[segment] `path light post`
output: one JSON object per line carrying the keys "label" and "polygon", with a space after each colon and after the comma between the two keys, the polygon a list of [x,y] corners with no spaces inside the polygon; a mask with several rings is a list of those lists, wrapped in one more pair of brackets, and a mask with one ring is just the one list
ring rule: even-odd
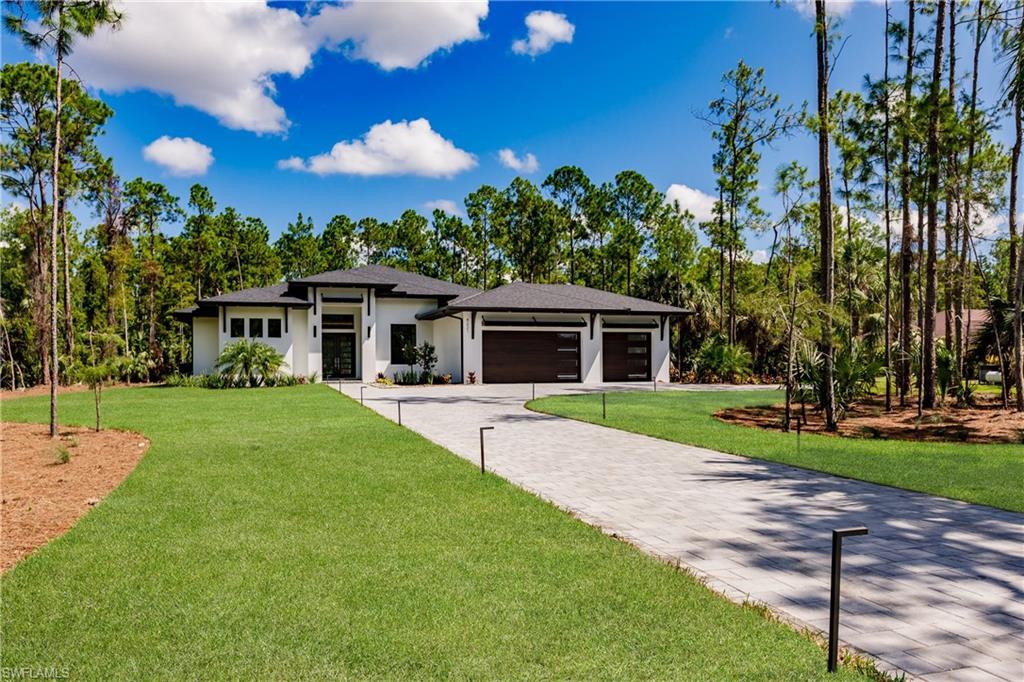
{"label": "path light post", "polygon": [[480,445],[480,471],[482,476],[485,472],[485,457],[484,436],[484,432],[488,430],[493,430],[494,426],[486,426],[484,427],[480,427],[479,431]]}
{"label": "path light post", "polygon": [[828,671],[832,673],[836,672],[838,663],[838,638],[840,607],[840,587],[842,552],[842,542],[845,537],[864,535],[868,534],[868,527],[860,526],[832,530],[830,609],[828,651]]}
{"label": "path light post", "polygon": [[653,381],[653,392],[657,393],[657,381],[655,378]]}
{"label": "path light post", "polygon": [[398,425],[402,426],[401,399],[397,400],[397,407]]}
{"label": "path light post", "polygon": [[535,383],[533,383],[531,384],[532,388],[532,399],[535,400],[536,398]]}
{"label": "path light post", "polygon": [[363,395],[365,387],[365,385],[360,385],[360,402],[361,406],[364,405],[364,399]]}
{"label": "path light post", "polygon": [[607,416],[606,403],[606,397],[607,393],[602,391],[602,418],[606,420]]}
{"label": "path light post", "polygon": [[802,419],[800,415],[790,416],[790,426],[795,419],[797,428],[796,430],[797,436],[797,455],[801,454],[800,453],[800,445],[801,433]]}

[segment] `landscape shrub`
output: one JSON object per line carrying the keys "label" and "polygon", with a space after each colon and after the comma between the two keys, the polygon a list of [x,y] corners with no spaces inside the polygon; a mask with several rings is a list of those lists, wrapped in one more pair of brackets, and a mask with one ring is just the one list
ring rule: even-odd
{"label": "landscape shrub", "polygon": [[740,383],[749,378],[752,372],[752,361],[750,353],[743,346],[736,344],[729,344],[723,335],[716,335],[707,339],[698,351],[696,359],[696,371],[701,380],[710,382],[721,381],[727,381],[733,383]]}
{"label": "landscape shrub", "polygon": [[269,345],[253,340],[240,340],[225,347],[218,358],[216,364],[222,375],[231,383],[244,382],[250,387],[256,387],[262,385],[266,379],[278,373],[285,364],[282,355]]}

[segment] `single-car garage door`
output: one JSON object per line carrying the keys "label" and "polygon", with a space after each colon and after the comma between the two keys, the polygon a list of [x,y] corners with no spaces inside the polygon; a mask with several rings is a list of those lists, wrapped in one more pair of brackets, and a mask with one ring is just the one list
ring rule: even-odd
{"label": "single-car garage door", "polygon": [[580,336],[578,332],[496,331],[483,331],[483,381],[487,383],[580,382]]}
{"label": "single-car garage door", "polygon": [[603,337],[603,381],[634,381],[651,379],[651,334],[634,332],[624,333],[604,332]]}

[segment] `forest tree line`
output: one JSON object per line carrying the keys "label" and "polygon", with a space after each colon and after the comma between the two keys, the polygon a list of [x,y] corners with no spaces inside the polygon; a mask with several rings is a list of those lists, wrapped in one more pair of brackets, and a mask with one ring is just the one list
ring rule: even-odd
{"label": "forest tree line", "polygon": [[[2,325],[0,383],[8,386],[74,380],[74,369],[99,354],[117,354],[131,379],[154,379],[187,366],[191,334],[170,313],[211,295],[365,263],[381,263],[485,289],[513,280],[578,283],[693,309],[673,343],[673,363],[681,372],[700,371],[710,357],[734,356],[752,372],[794,383],[801,357],[816,351],[830,367],[843,355],[878,361],[887,379],[886,403],[918,401],[927,408],[966,384],[979,363],[994,362],[1002,370],[1007,401],[1021,375],[1021,297],[1024,256],[1017,219],[1024,77],[1023,8],[1012,3],[907,2],[902,18],[885,13],[886,52],[857,92],[829,88],[832,60],[841,59],[841,27],[824,17],[825,4],[818,0],[818,103],[787,103],[771,91],[765,71],[742,62],[723,75],[721,92],[698,114],[715,142],[716,199],[711,219],[697,221],[635,170],[596,180],[574,166],[559,167],[538,183],[517,176],[504,188],[485,185],[465,197],[463,214],[406,210],[395,221],[338,214],[320,226],[301,213],[272,240],[270,225],[219,202],[203,184],[179,198],[150,178],[123,179],[96,146],[112,110],[52,66],[38,63],[5,64],[2,76],[2,182],[12,203],[0,220]],[[771,187],[758,187],[764,149],[801,134],[819,140],[818,162],[810,169],[794,160],[776,167]],[[988,47],[1003,75],[1000,91],[983,100],[977,80]],[[959,323],[973,307],[986,309],[991,320],[973,344]],[[765,259],[753,259],[747,245],[752,236],[770,241]],[[1013,127],[1009,147],[993,138],[999,120]],[[94,219],[85,225],[76,221],[70,206],[88,206]],[[985,227],[1005,215],[1008,231],[993,236]],[[766,189],[776,197],[776,211],[761,206]],[[946,317],[944,338],[936,338],[936,316]]]}

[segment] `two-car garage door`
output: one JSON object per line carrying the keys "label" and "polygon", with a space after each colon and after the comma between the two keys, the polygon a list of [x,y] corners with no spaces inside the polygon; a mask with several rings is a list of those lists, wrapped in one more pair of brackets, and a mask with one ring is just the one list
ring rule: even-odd
{"label": "two-car garage door", "polygon": [[483,381],[487,383],[580,382],[580,334],[575,332],[520,331],[483,331]]}
{"label": "two-car garage door", "polygon": [[[483,382],[488,383],[530,383],[581,382],[581,337],[577,332],[519,331],[483,331]],[[604,332],[602,338],[602,376],[604,381],[635,381],[651,379],[651,334],[644,332]]]}

